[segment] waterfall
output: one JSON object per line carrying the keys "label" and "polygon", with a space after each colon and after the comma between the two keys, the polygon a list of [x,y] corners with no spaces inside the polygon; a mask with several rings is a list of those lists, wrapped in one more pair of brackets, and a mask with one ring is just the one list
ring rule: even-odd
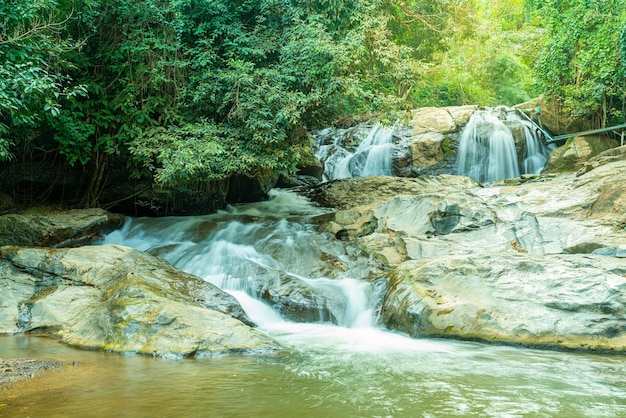
{"label": "waterfall", "polygon": [[325,180],[333,180],[361,176],[361,177],[382,175],[393,176],[392,164],[393,144],[393,129],[377,123],[367,130],[367,135],[358,145],[356,149],[349,143],[353,136],[359,136],[360,132],[352,130],[340,131],[338,135],[332,135],[328,129],[319,133],[320,141],[316,157],[324,164]]}
{"label": "waterfall", "polygon": [[536,133],[535,128],[529,121],[521,119],[517,114],[513,113],[509,118],[521,124],[525,142],[525,145],[522,164],[522,174],[539,174],[545,165],[550,151],[549,147],[542,141],[541,136]]}
{"label": "waterfall", "polygon": [[[503,179],[518,177],[522,174],[539,174],[546,162],[548,153],[548,149],[535,132],[531,123],[520,118],[510,109],[500,107],[492,110],[479,110],[474,112],[461,134],[457,159],[457,174],[467,176],[479,182],[490,182]],[[515,130],[524,140],[519,146],[521,153],[516,149]]]}
{"label": "waterfall", "polygon": [[[367,274],[367,258],[353,259],[347,256],[342,246],[321,236],[306,220],[310,217],[325,213],[324,209],[313,206],[306,199],[286,191],[273,190],[269,201],[246,205],[243,209],[234,207],[213,215],[178,218],[175,223],[171,218],[129,218],[122,228],[107,235],[102,242],[125,245],[157,255],[183,270],[200,277],[235,296],[252,320],[262,327],[274,329],[289,326],[293,332],[295,325],[280,315],[280,304],[300,303],[298,309],[315,312],[304,319],[316,323],[333,321],[342,328],[375,328],[374,292],[370,283],[362,280]],[[329,278],[324,274],[328,269],[328,257],[345,266],[337,277]],[[269,306],[262,295],[274,291],[278,296],[272,300],[275,309]],[[287,301],[290,297],[298,302]]]}

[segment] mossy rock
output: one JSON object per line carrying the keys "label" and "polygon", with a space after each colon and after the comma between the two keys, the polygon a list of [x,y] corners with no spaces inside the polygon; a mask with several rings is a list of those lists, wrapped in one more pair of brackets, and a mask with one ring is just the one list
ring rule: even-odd
{"label": "mossy rock", "polygon": [[584,137],[575,137],[568,139],[564,145],[552,151],[544,168],[543,173],[559,173],[576,171],[582,167],[585,162],[601,153],[619,145],[617,141],[604,136],[586,136]]}

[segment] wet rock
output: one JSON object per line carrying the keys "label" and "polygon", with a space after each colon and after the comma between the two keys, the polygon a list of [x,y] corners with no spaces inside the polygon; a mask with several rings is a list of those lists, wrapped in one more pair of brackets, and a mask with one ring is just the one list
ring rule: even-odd
{"label": "wet rock", "polygon": [[98,239],[103,235],[120,227],[124,220],[122,215],[114,214],[101,209],[93,209],[73,210],[57,214],[45,215],[12,214],[0,216],[0,246],[7,245],[30,246],[47,246],[68,247],[86,244]]}
{"label": "wet rock", "polygon": [[180,271],[163,260],[129,248],[115,245],[64,249],[4,247],[0,248],[0,282],[4,291],[0,294],[0,333],[15,333],[37,331],[50,333],[66,343],[81,347],[118,352],[132,352],[161,356],[183,356],[243,352],[271,352],[281,349],[275,341],[248,325],[249,321],[234,298],[199,278]]}
{"label": "wet rock", "polygon": [[501,182],[495,187],[480,187],[475,183],[457,183],[467,178],[450,176],[419,177],[414,184],[405,179],[396,182],[380,178],[335,182],[317,190],[320,201],[333,203],[338,210],[331,216],[326,215],[319,227],[337,235],[343,231],[347,244],[355,245],[383,267],[390,284],[383,308],[383,321],[387,326],[418,336],[433,336],[543,347],[626,352],[625,302],[626,272],[623,262],[626,246],[626,207],[622,182],[626,175],[626,161],[612,155],[582,174],[543,175],[528,177],[515,182]]}
{"label": "wet rock", "polygon": [[397,149],[393,161],[395,174],[410,177],[426,174],[442,174],[454,172],[455,161],[458,144],[458,137],[463,127],[478,107],[474,106],[463,106],[461,107],[429,108],[416,109],[411,112],[411,120],[406,128],[397,130],[398,142]]}
{"label": "wet rock", "polygon": [[612,247],[604,247],[596,249],[592,252],[592,254],[605,256],[610,257],[622,258],[626,258],[626,248]]}
{"label": "wet rock", "polygon": [[626,345],[626,278],[604,270],[606,263],[590,256],[571,255],[552,258],[509,252],[505,254],[484,253],[479,256],[449,256],[405,262],[394,272],[383,310],[383,320],[389,327],[403,331],[415,336],[432,336],[517,344],[535,347],[561,347],[565,348],[625,352]]}
{"label": "wet rock", "polygon": [[346,301],[338,287],[333,288],[332,284],[337,284],[335,280],[322,278],[305,280],[287,275],[281,275],[279,283],[271,284],[265,283],[261,284],[257,291],[265,301],[284,317],[294,322],[325,322],[340,323],[345,309]]}

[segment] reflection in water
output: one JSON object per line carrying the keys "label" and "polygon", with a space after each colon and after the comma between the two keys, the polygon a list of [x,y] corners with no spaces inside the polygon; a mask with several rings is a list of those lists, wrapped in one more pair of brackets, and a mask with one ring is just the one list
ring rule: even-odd
{"label": "reflection in water", "polygon": [[[76,350],[48,338],[32,336],[0,337],[0,356],[10,358],[50,358],[70,363],[78,359],[80,366],[69,366],[68,378],[56,382],[52,389],[4,399],[0,393],[0,416],[91,417],[417,417],[487,416],[496,417],[541,416],[566,417],[607,417],[626,416],[625,357],[551,352],[433,339],[412,339],[377,327],[370,287],[359,279],[367,275],[367,261],[350,255],[338,242],[314,232],[305,220],[321,212],[296,196],[280,193],[272,201],[233,209],[225,213],[202,217],[133,220],[106,239],[156,253],[179,267],[231,291],[258,326],[289,349],[289,354],[271,358],[234,356],[194,359],[164,359]],[[286,320],[256,297],[255,288],[285,274],[314,288],[339,293],[345,300],[336,316],[340,325],[328,323],[295,323]],[[344,267],[340,277],[329,277],[323,258],[340,261]]]}

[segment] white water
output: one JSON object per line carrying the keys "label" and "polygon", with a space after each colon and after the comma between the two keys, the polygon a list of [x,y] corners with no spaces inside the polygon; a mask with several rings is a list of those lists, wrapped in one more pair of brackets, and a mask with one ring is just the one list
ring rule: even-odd
{"label": "white water", "polygon": [[[328,310],[340,327],[377,331],[372,290],[367,282],[358,279],[366,273],[367,260],[348,257],[341,245],[318,234],[303,222],[310,217],[324,212],[310,205],[302,198],[287,192],[273,191],[273,202],[263,202],[240,209],[232,209],[215,215],[181,218],[174,222],[172,218],[155,218],[129,219],[123,227],[105,237],[102,243],[112,243],[130,246],[162,257],[183,270],[201,277],[235,296],[251,319],[270,334],[299,333],[302,326],[286,320],[259,299],[259,288],[275,289],[285,274],[320,295],[335,295],[340,303],[329,303]],[[321,259],[323,255],[332,257],[348,267],[340,279],[326,277],[321,273],[328,265]],[[323,309],[315,322],[322,322],[329,316]],[[336,327],[320,327],[318,334],[325,330],[335,334]]]}
{"label": "white water", "polygon": [[[514,112],[498,109],[499,112],[488,110],[481,110],[474,112],[461,134],[457,159],[457,174],[467,176],[479,182],[492,182],[498,180],[518,177],[522,174],[539,174],[543,168],[547,159],[548,149],[533,129],[532,124],[519,118]],[[511,124],[517,125],[524,137],[522,160],[520,161],[513,134],[501,118]]]}
{"label": "white water", "polygon": [[382,175],[393,176],[392,165],[393,143],[393,129],[377,123],[369,129],[368,134],[352,152],[349,145],[344,143],[345,136],[356,135],[355,131],[350,131],[350,135],[337,135],[325,143],[320,144],[316,156],[324,165],[325,180],[332,180],[361,176],[362,177]]}
{"label": "white water", "polygon": [[[44,390],[19,398],[0,399],[0,416],[93,417],[289,417],[298,416],[328,418],[359,417],[626,417],[626,357],[564,353],[434,339],[412,339],[376,325],[376,291],[360,278],[367,276],[366,262],[330,235],[317,234],[310,225],[311,217],[324,212],[298,197],[287,192],[274,192],[270,201],[241,206],[210,216],[130,219],[122,229],[107,236],[105,241],[125,244],[157,254],[181,268],[222,286],[235,296],[258,327],[290,349],[287,355],[269,358],[237,356],[195,359],[157,359],[72,349],[53,340],[27,335],[0,338],[1,357],[53,358],[71,364],[76,359],[80,363],[71,379],[55,382],[62,387],[51,392]],[[278,280],[283,273],[321,291],[339,294],[344,302],[334,307],[338,324],[320,321],[301,323],[288,321],[257,296],[257,284]],[[329,258],[342,265],[335,279],[325,267]]]}

